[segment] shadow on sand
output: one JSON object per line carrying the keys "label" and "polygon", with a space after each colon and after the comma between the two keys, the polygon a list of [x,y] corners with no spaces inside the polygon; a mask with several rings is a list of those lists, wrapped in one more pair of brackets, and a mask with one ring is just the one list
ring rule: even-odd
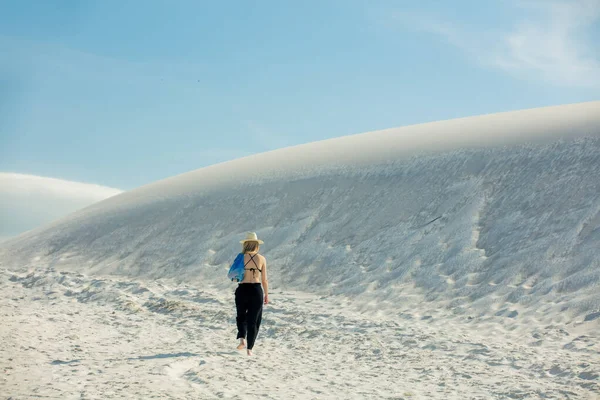
{"label": "shadow on sand", "polygon": [[[194,357],[199,356],[199,354],[187,352],[182,352],[178,353],[167,353],[152,355],[144,356],[132,357],[121,359],[109,359],[105,360],[106,362],[123,361],[147,360],[160,359],[174,358],[185,357]],[[70,365],[79,363],[85,360],[81,359],[76,359],[67,361],[59,360],[55,360],[50,363],[52,365]]]}

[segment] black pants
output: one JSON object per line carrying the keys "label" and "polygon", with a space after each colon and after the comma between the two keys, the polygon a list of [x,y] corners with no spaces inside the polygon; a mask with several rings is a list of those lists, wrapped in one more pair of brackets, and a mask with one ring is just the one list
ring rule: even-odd
{"label": "black pants", "polygon": [[237,317],[236,319],[238,331],[237,338],[246,338],[247,342],[247,349],[252,349],[254,345],[259,329],[262,318],[263,298],[263,291],[260,283],[244,283],[239,285],[235,292],[235,301],[237,312]]}

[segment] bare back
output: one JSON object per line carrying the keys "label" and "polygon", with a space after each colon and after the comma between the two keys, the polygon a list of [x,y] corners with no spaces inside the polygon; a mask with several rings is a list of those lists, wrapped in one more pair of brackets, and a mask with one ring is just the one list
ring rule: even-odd
{"label": "bare back", "polygon": [[245,267],[244,276],[243,280],[239,283],[264,283],[266,280],[266,261],[265,257],[257,253],[251,254],[253,253],[248,254],[244,254],[244,263]]}

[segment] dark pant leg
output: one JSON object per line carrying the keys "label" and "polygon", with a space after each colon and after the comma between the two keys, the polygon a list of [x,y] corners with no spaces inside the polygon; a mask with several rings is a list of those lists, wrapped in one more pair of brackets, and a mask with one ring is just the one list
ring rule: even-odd
{"label": "dark pant leg", "polygon": [[240,284],[235,292],[235,302],[237,314],[236,319],[237,327],[238,331],[237,335],[237,339],[246,338],[247,332],[247,320],[246,316],[247,312],[247,297]]}
{"label": "dark pant leg", "polygon": [[258,316],[256,326],[256,331],[257,335],[262,321],[262,315],[263,309],[261,305],[261,307]]}
{"label": "dark pant leg", "polygon": [[262,318],[263,293],[260,285],[254,285],[251,292],[248,297],[247,328],[247,349],[252,349],[254,345],[255,339],[256,339]]}

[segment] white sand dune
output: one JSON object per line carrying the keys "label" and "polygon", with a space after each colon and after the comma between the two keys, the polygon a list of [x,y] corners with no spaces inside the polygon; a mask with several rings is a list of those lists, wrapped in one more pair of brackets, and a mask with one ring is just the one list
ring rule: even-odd
{"label": "white sand dune", "polygon": [[[600,101],[418,125],[297,146],[219,164],[151,184],[102,201],[54,223],[0,244],[2,287],[3,349],[12,356],[4,383],[15,399],[34,392],[59,398],[147,398],[154,394],[161,398],[428,398],[599,398],[600,241]],[[266,242],[262,249],[269,261],[273,304],[267,307],[253,362],[238,356],[234,349],[232,286],[224,276],[245,231],[256,231]],[[268,383],[254,388],[253,368],[269,373]],[[240,365],[252,367],[234,384],[229,384]],[[60,383],[49,382],[53,373]]]}
{"label": "white sand dune", "polygon": [[77,182],[39,176],[13,173],[0,172],[0,232],[0,242],[26,231],[40,226],[97,202],[123,192],[120,190],[93,184]]}

